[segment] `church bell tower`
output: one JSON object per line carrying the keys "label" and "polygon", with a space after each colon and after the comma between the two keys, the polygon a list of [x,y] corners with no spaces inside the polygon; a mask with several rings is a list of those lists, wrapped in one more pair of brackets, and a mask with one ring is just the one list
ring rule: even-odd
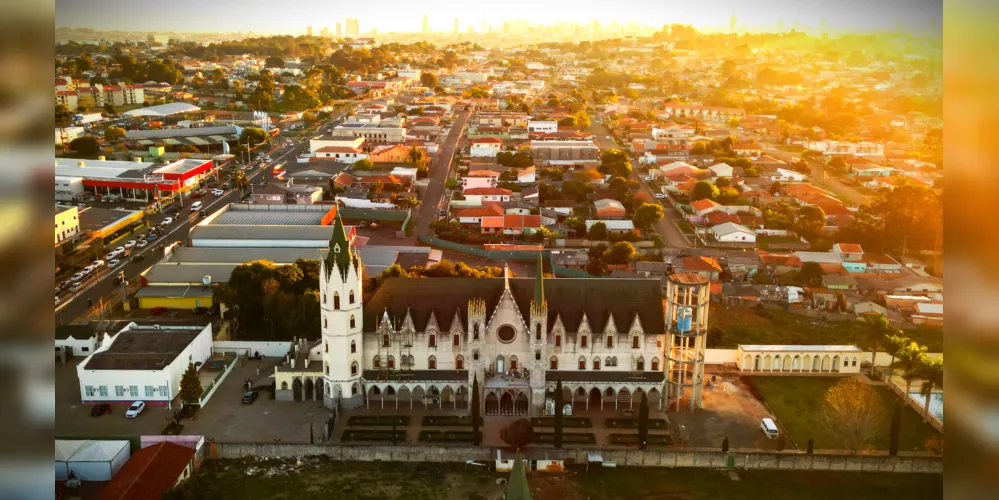
{"label": "church bell tower", "polygon": [[342,408],[353,408],[363,403],[363,387],[361,383],[363,364],[363,351],[362,330],[363,326],[362,287],[363,282],[361,262],[358,256],[352,252],[350,239],[343,224],[338,206],[327,254],[320,261],[320,293],[323,371],[324,375],[324,405],[332,409],[338,402]]}

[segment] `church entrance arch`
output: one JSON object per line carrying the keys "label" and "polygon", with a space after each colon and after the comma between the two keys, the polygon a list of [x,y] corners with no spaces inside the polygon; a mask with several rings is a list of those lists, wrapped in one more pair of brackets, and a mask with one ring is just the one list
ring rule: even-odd
{"label": "church entrance arch", "polygon": [[527,415],[529,411],[529,404],[528,397],[521,391],[516,398],[514,411],[515,415]]}
{"label": "church entrance arch", "polygon": [[514,411],[513,396],[508,392],[504,392],[500,400],[500,415],[513,415]]}
{"label": "church entrance arch", "polygon": [[295,401],[302,401],[302,394],[303,386],[302,382],[300,378],[294,378],[292,385],[293,397]]}
{"label": "church entrance arch", "polygon": [[499,412],[499,399],[495,393],[490,392],[485,399],[485,415],[497,415]]}

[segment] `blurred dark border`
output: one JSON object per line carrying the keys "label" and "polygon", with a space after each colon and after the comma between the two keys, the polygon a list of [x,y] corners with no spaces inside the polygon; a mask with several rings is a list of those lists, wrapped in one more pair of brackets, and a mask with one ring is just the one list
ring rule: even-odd
{"label": "blurred dark border", "polygon": [[52,299],[54,250],[50,236],[54,199],[53,167],[54,93],[54,2],[30,0],[26,2],[2,2],[0,9],[0,150],[3,160],[0,170],[0,402],[0,443],[0,498],[54,498],[53,442],[54,412],[53,356],[54,312]]}

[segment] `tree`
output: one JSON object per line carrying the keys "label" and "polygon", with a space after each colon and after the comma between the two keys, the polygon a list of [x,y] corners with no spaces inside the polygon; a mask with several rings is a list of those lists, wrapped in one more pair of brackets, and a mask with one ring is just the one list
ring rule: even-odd
{"label": "tree", "polygon": [[827,433],[839,441],[842,446],[853,453],[866,449],[876,438],[883,423],[884,415],[881,398],[872,387],[854,376],[843,380],[831,387],[825,396],[821,414]]}
{"label": "tree", "polygon": [[[643,391],[640,405],[637,426],[638,424],[638,437],[639,449],[644,450],[647,448],[649,421],[649,409],[647,393]],[[727,437],[725,446],[727,447]]]}
{"label": "tree", "polygon": [[588,233],[588,238],[595,240],[603,240],[607,239],[608,233],[606,224],[602,222],[596,222],[589,228]]}
{"label": "tree", "polygon": [[918,368],[919,376],[923,381],[920,387],[920,393],[924,398],[923,416],[925,421],[929,421],[929,407],[932,391],[936,388],[942,388],[943,384],[943,358],[941,357],[934,359],[924,356],[920,367]]}
{"label": "tree", "polygon": [[659,204],[649,203],[643,203],[636,209],[635,213],[634,222],[642,227],[651,227],[660,221],[664,215],[663,207]]}
{"label": "tree", "polygon": [[580,170],[573,173],[573,178],[580,182],[591,182],[599,180],[603,178],[603,176],[600,172],[592,168],[588,168],[590,169]]}
{"label": "tree", "polygon": [[306,112],[302,114],[302,119],[304,123],[310,125],[314,123],[318,120],[318,116],[312,112]]}
{"label": "tree", "polygon": [[914,341],[911,341],[898,352],[895,359],[901,372],[901,376],[906,383],[905,395],[911,394],[911,385],[920,375],[920,369],[927,363],[926,358],[927,347],[920,345]]}
{"label": "tree", "polygon": [[375,165],[373,161],[367,158],[364,158],[353,163],[353,168],[356,170],[369,170],[375,168]]}
{"label": "tree", "polygon": [[888,335],[886,339],[886,353],[892,357],[889,366],[889,372],[888,377],[889,379],[893,377],[897,359],[896,359],[900,354],[910,343],[910,339],[899,332],[897,335]]}
{"label": "tree", "polygon": [[502,440],[515,450],[523,449],[534,441],[534,437],[533,426],[530,420],[526,419],[519,419],[501,429],[500,436]]}
{"label": "tree", "polygon": [[702,199],[714,199],[718,197],[719,193],[719,189],[708,181],[702,181],[697,182],[694,186],[691,193],[691,201],[696,201]]}
{"label": "tree", "polygon": [[845,173],[846,169],[846,164],[845,160],[841,157],[838,156],[831,159],[827,165],[830,170],[837,174]]}
{"label": "tree", "polygon": [[282,68],[285,66],[285,62],[283,58],[275,55],[276,56],[270,56],[266,58],[265,63],[266,68]]}
{"label": "tree", "polygon": [[591,256],[585,268],[586,272],[591,275],[596,276],[603,276],[608,274],[609,268],[606,262],[604,262],[602,258],[595,258]]}
{"label": "tree", "polygon": [[186,404],[199,404],[201,396],[203,391],[199,377],[198,372],[193,363],[189,363],[187,370],[184,373],[180,382],[180,387],[179,396],[182,402]]}
{"label": "tree", "polygon": [[110,126],[105,130],[104,137],[106,141],[111,142],[116,142],[120,140],[125,137],[126,133],[125,129],[118,127],[114,126]]}
{"label": "tree", "polygon": [[473,378],[471,404],[471,413],[473,436],[473,445],[477,446],[481,444],[481,434],[479,428],[479,420],[481,419],[480,408],[479,384],[477,378],[477,374]]}
{"label": "tree", "polygon": [[579,111],[572,115],[575,121],[575,126],[581,130],[587,130],[591,125],[591,120],[588,114],[584,111]]}
{"label": "tree", "polygon": [[815,262],[804,262],[799,275],[805,285],[816,285],[821,283],[822,277],[825,273],[819,263]]}
{"label": "tree", "polygon": [[613,244],[603,257],[605,261],[610,264],[617,264],[622,265],[627,264],[636,256],[636,249],[632,243],[624,241],[621,241]]}
{"label": "tree", "polygon": [[769,189],[770,194],[774,195],[778,195],[778,194],[783,187],[779,181],[774,181],[771,185]]}
{"label": "tree", "polygon": [[69,145],[71,150],[81,155],[88,156],[94,156],[98,154],[100,150],[100,146],[98,141],[95,137],[87,135],[88,136],[82,136],[72,140]]}
{"label": "tree", "polygon": [[554,397],[554,435],[553,444],[556,449],[562,448],[563,432],[563,407],[564,403],[563,398],[563,387],[560,379],[557,379]]}
{"label": "tree", "polygon": [[585,234],[586,230],[584,222],[578,218],[574,217],[568,217],[564,222],[575,234],[576,236],[580,236]]}
{"label": "tree", "polygon": [[246,176],[242,169],[235,171],[231,177],[231,181],[234,188],[239,190],[240,194],[241,200],[245,191],[249,186],[249,180]]}
{"label": "tree", "polygon": [[610,175],[613,177],[622,177],[626,178],[630,176],[632,172],[632,166],[628,157],[627,153],[615,148],[604,150],[599,169],[601,173]]}
{"label": "tree", "polygon": [[734,204],[738,201],[739,197],[739,191],[734,188],[730,187],[726,187],[718,189],[717,202],[728,205]]}
{"label": "tree", "polygon": [[899,449],[900,434],[901,430],[902,415],[904,410],[903,406],[904,404],[901,399],[896,399],[892,406],[892,413],[890,421],[889,436],[889,456],[897,456]]}
{"label": "tree", "polygon": [[437,76],[435,74],[427,72],[422,72],[420,76],[420,81],[422,86],[432,89],[436,88],[439,84]]}
{"label": "tree", "polygon": [[795,231],[800,235],[811,241],[817,237],[826,224],[826,217],[824,211],[821,207],[813,205],[806,205],[799,210],[797,218],[795,222]]}
{"label": "tree", "polygon": [[407,162],[412,166],[418,169],[425,169],[427,166],[427,160],[426,149],[414,146],[410,148],[407,157]]}
{"label": "tree", "polygon": [[66,105],[60,104],[55,106],[55,122],[58,127],[65,127],[69,126],[72,121],[74,114]]}
{"label": "tree", "polygon": [[693,145],[691,149],[690,154],[695,155],[702,155],[707,153],[706,145],[702,142],[698,142]]}
{"label": "tree", "polygon": [[776,202],[766,205],[763,209],[763,214],[764,224],[767,228],[778,229],[792,229],[794,224],[795,216],[793,207],[786,202]]}
{"label": "tree", "polygon": [[119,114],[118,113],[114,106],[111,102],[107,102],[103,107],[105,111],[109,117],[117,116]]}
{"label": "tree", "polygon": [[246,144],[251,148],[268,141],[268,134],[264,129],[256,127],[248,127],[243,129],[239,139],[239,143]]}

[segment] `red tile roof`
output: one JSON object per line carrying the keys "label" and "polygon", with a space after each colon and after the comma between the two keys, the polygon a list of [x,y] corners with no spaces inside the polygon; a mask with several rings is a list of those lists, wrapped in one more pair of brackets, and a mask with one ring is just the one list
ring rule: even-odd
{"label": "red tile roof", "polygon": [[719,210],[710,212],[705,216],[709,224],[713,226],[727,222],[732,222],[738,224],[742,223],[741,222],[738,215],[729,214]]}
{"label": "red tile roof", "polygon": [[861,245],[853,243],[839,243],[839,248],[841,252],[848,253],[863,253]]}
{"label": "red tile roof", "polygon": [[502,216],[504,213],[502,207],[497,204],[487,204],[483,206],[457,210],[455,212],[455,217],[475,217],[498,216]]}
{"label": "red tile roof", "polygon": [[101,492],[99,500],[143,500],[159,498],[176,484],[181,475],[194,458],[195,450],[172,442],[161,442],[135,452]]}
{"label": "red tile roof", "polygon": [[691,203],[691,206],[697,211],[702,211],[714,207],[720,206],[722,205],[710,199],[704,198],[705,199],[698,200]]}
{"label": "red tile roof", "polygon": [[479,138],[473,139],[469,142],[473,143],[497,143],[502,144],[502,139],[490,137],[483,138]]}
{"label": "red tile roof", "polygon": [[681,268],[685,271],[690,272],[700,271],[705,272],[721,272],[721,267],[715,258],[700,256],[692,256],[690,257],[684,257],[680,259]]}
{"label": "red tile roof", "polygon": [[505,215],[503,224],[505,228],[540,228],[541,224],[540,215]]}

